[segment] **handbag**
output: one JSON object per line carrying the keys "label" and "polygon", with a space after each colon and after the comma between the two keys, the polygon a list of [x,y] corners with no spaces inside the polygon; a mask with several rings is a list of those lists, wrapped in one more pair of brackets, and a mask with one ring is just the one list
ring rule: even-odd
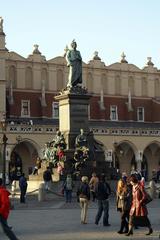
{"label": "handbag", "polygon": [[144,203],[147,204],[151,202],[153,200],[151,196],[150,197],[150,193],[149,195],[146,191],[145,193],[146,197]]}
{"label": "handbag", "polygon": [[145,191],[145,190],[141,188],[141,193],[143,194],[144,193],[145,194],[145,198],[143,202],[143,204],[147,205],[149,203],[153,200],[149,193]]}

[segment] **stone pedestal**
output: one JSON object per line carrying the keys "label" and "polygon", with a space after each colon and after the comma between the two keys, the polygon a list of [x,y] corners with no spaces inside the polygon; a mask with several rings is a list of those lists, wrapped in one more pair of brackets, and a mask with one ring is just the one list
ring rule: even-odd
{"label": "stone pedestal", "polygon": [[79,94],[67,92],[65,93],[64,91],[64,93],[60,95],[55,97],[55,99],[59,101],[59,130],[64,134],[67,145],[67,149],[74,149],[75,147],[75,139],[76,137],[80,132],[81,127],[83,129],[85,134],[89,132],[88,115],[88,110],[89,100],[91,96],[87,94]]}
{"label": "stone pedestal", "polygon": [[59,129],[64,135],[67,146],[65,153],[66,159],[64,164],[65,166],[65,174],[72,172],[72,167],[74,163],[75,141],[76,137],[80,134],[80,129],[84,129],[84,134],[87,138],[88,145],[90,153],[90,159],[86,162],[85,166],[81,170],[81,175],[86,175],[91,176],[92,171],[96,171],[98,173],[102,172],[106,172],[106,165],[104,159],[104,153],[103,149],[102,144],[100,144],[94,139],[94,135],[90,132],[89,125],[89,120],[88,111],[89,101],[91,96],[80,88],[77,90],[83,93],[77,93],[76,89],[72,91],[63,91],[62,94],[55,97],[56,100],[59,101]]}

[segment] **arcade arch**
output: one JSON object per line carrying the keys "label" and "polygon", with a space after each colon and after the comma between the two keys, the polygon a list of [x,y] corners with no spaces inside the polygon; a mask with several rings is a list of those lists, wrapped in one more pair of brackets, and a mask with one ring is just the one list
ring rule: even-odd
{"label": "arcade arch", "polygon": [[141,165],[141,169],[144,173],[145,174],[147,179],[151,179],[153,175],[153,171],[157,171],[160,165],[160,142],[156,141],[154,141],[147,145],[143,152],[143,156]]}
{"label": "arcade arch", "polygon": [[137,168],[137,162],[136,160],[137,150],[134,144],[128,141],[123,141],[117,144],[114,144],[114,149],[115,157],[114,161],[115,168],[120,170],[121,174],[122,172],[126,172],[128,176],[130,174],[132,170],[136,170]]}
{"label": "arcade arch", "polygon": [[30,140],[26,139],[24,139],[24,140],[15,145],[11,151],[9,166],[9,173],[10,177],[16,176],[17,178],[23,171],[27,177],[31,172],[35,164],[37,158],[40,154],[40,147],[34,142]]}

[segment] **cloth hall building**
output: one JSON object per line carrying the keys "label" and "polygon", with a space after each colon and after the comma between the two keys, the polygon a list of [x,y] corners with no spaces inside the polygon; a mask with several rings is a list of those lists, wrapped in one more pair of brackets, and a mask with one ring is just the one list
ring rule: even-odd
{"label": "cloth hall building", "polygon": [[[104,144],[106,151],[106,161],[109,161],[112,166],[118,169],[122,172],[130,173],[133,169],[143,170],[149,180],[152,176],[153,169],[158,170],[160,163],[160,70],[156,68],[152,62],[151,58],[147,58],[147,63],[142,70],[135,65],[128,63],[123,53],[120,61],[109,65],[102,62],[96,51],[93,57],[88,63],[83,62],[83,85],[88,89],[88,93],[92,95],[88,111],[90,128],[94,133],[95,138]],[[0,31],[0,112],[1,122],[5,114],[7,123],[5,132],[8,139],[7,145],[6,166],[8,174],[10,170],[10,162],[16,159],[20,160],[23,171],[28,175],[28,169],[34,166],[36,157],[41,157],[45,143],[53,138],[57,131],[59,122],[58,109],[58,103],[54,98],[66,85],[68,74],[68,70],[64,56],[53,57],[52,59],[46,60],[45,56],[41,54],[38,45],[34,45],[34,51],[26,58],[15,52],[9,51],[6,47],[6,38],[3,26],[1,26]],[[0,169],[2,169],[2,152],[1,150]],[[2,141],[3,130],[0,128],[0,137]]]}

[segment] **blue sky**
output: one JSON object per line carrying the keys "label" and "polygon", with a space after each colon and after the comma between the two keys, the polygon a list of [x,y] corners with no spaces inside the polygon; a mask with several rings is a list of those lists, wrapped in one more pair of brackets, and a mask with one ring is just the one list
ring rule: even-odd
{"label": "blue sky", "polygon": [[64,47],[72,41],[72,39],[76,39],[80,51],[84,62],[88,62],[92,58],[94,51],[98,51],[101,58],[107,65],[114,63],[120,60],[120,54],[124,51],[128,62],[136,65],[141,68],[145,66],[148,57],[152,57],[153,62],[157,68],[160,68],[160,19],[159,15],[160,9],[160,0],[84,0],[78,1],[74,0],[29,0],[25,1],[19,0],[6,0],[1,2],[0,13],[4,20],[4,31],[6,35],[6,46],[10,51],[14,51],[26,58],[32,52],[34,44],[38,44],[42,54],[46,56],[47,60],[63,54]]}

